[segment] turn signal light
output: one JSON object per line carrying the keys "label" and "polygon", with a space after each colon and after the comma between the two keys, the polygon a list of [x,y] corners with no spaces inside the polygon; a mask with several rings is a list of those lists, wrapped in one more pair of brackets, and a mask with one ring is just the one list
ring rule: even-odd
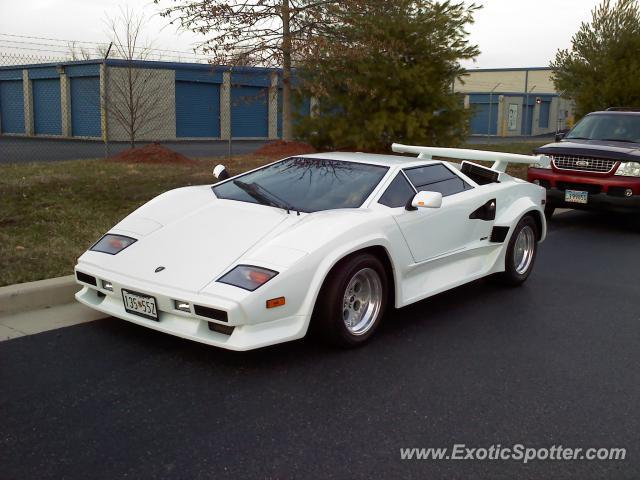
{"label": "turn signal light", "polygon": [[285,305],[286,302],[285,297],[279,297],[273,299],[267,300],[266,304],[266,308],[268,309],[277,307]]}

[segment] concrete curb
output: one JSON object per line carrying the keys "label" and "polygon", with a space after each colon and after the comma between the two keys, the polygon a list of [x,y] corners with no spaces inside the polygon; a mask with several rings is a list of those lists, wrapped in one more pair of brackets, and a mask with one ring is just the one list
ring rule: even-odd
{"label": "concrete curb", "polygon": [[0,316],[5,316],[27,311],[41,309],[73,303],[75,301],[74,294],[82,288],[76,283],[73,275],[68,276],[60,277],[38,281],[0,287]]}

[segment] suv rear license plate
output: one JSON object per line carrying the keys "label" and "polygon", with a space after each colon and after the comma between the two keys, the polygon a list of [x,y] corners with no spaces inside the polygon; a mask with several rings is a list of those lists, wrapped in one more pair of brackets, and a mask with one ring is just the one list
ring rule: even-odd
{"label": "suv rear license plate", "polygon": [[586,204],[588,203],[588,192],[584,191],[566,190],[565,193],[565,200],[566,202]]}
{"label": "suv rear license plate", "polygon": [[133,314],[156,321],[159,321],[157,312],[156,301],[154,297],[123,289],[122,291],[124,306],[126,311]]}

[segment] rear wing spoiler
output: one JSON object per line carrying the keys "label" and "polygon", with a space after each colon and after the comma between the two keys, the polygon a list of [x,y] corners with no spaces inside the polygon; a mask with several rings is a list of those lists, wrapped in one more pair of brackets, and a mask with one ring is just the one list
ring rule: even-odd
{"label": "rear wing spoiler", "polygon": [[495,171],[504,173],[509,163],[526,164],[537,164],[544,168],[550,166],[550,158],[545,155],[525,155],[499,152],[452,148],[412,146],[394,143],[391,148],[393,152],[417,154],[420,159],[431,159],[435,157],[450,159],[473,161],[486,161],[493,162],[491,169]]}

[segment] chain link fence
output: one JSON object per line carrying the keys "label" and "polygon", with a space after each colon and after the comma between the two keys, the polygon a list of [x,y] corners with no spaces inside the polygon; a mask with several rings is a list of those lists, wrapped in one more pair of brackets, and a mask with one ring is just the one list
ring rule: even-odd
{"label": "chain link fence", "polygon": [[255,67],[217,67],[202,63],[189,63],[158,61],[131,61],[118,59],[69,61],[63,58],[25,54],[0,54],[0,163],[12,163],[82,159],[98,159],[119,155],[131,148],[157,144],[191,158],[205,158],[249,153],[268,141],[282,137],[282,99],[280,74],[278,70]]}

